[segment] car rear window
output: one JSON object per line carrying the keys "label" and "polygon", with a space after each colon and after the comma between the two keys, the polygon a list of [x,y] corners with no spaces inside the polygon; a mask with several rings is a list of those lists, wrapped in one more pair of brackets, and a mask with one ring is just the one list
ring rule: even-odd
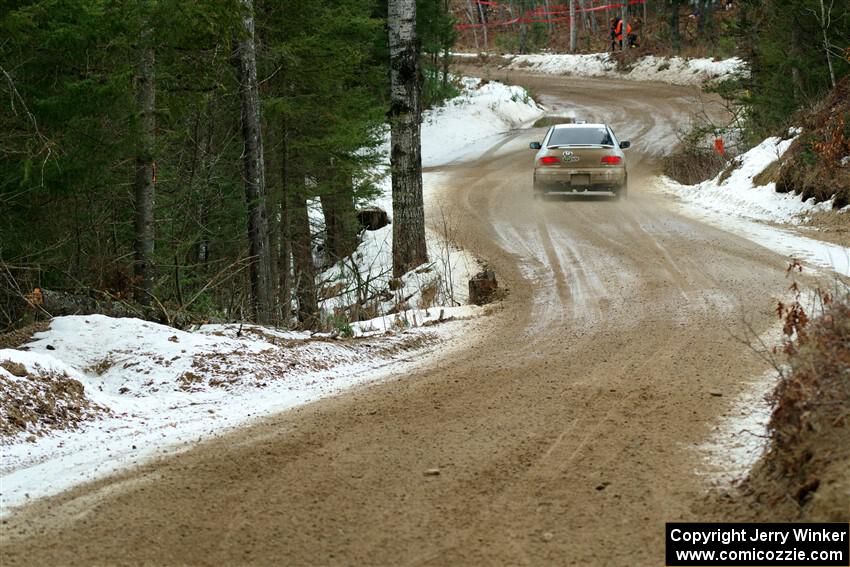
{"label": "car rear window", "polygon": [[553,131],[548,143],[549,146],[570,145],[602,145],[613,146],[613,141],[607,129],[598,127],[588,127],[574,128],[558,128]]}

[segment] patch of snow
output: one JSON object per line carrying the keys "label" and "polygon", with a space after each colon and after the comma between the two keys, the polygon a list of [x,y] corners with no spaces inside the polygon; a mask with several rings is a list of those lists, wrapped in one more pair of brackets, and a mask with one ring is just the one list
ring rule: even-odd
{"label": "patch of snow", "polygon": [[462,78],[463,90],[459,96],[449,100],[442,106],[428,110],[423,114],[422,135],[422,161],[424,167],[431,167],[461,160],[466,157],[478,155],[473,150],[476,142],[503,133],[530,125],[544,114],[544,109],[533,100],[525,89],[493,81],[487,82],[474,78]]}
{"label": "patch of snow", "polygon": [[704,473],[713,484],[728,484],[744,479],[767,447],[767,425],[770,419],[772,408],[766,397],[773,391],[778,379],[777,372],[771,371],[754,380],[733,402],[731,408],[717,425],[713,434],[707,442],[697,448],[703,459],[703,468],[700,472]]}
{"label": "patch of snow", "polygon": [[404,311],[427,308],[433,306],[459,306],[468,303],[468,280],[481,269],[479,262],[470,252],[459,247],[451,241],[451,226],[447,225],[448,230],[426,229],[426,235],[429,263],[419,267],[404,275],[396,288],[391,290],[389,285],[392,279],[392,224],[381,229],[365,232],[360,245],[352,256],[326,270],[321,277],[322,287],[329,296],[320,303],[321,310],[329,314],[357,303],[365,304],[379,316],[398,310],[400,305]]}
{"label": "patch of snow", "polygon": [[746,62],[739,58],[732,58],[718,61],[710,58],[687,59],[679,57],[667,57],[645,56],[635,61],[627,71],[619,71],[617,60],[608,53],[594,54],[536,54],[507,56],[511,59],[508,68],[555,75],[565,75],[585,77],[619,77],[637,81],[654,81],[680,85],[699,85],[748,74]]}

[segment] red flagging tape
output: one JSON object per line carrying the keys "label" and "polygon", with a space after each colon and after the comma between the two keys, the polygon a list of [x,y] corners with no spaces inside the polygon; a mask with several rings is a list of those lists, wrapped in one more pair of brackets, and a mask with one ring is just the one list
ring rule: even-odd
{"label": "red flagging tape", "polygon": [[[487,27],[496,27],[512,25],[518,23],[553,23],[568,22],[570,18],[568,17],[569,10],[567,6],[561,5],[550,6],[547,11],[546,7],[539,7],[534,10],[529,10],[523,17],[519,17],[509,20],[481,23],[464,23],[456,24],[455,29],[460,30]],[[624,7],[623,2],[591,7],[582,9],[576,8],[576,13],[592,12]],[[503,4],[490,0],[477,0],[478,4],[490,6],[499,6]],[[628,0],[629,5],[642,4],[647,0]],[[589,0],[594,3],[605,0]],[[545,16],[559,16],[555,17],[545,18]]]}

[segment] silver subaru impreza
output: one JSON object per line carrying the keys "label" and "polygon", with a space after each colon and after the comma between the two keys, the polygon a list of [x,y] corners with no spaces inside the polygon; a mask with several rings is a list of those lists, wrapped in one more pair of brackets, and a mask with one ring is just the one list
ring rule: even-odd
{"label": "silver subaru impreza", "polygon": [[630,142],[617,140],[612,129],[606,124],[556,124],[549,129],[542,143],[532,142],[529,147],[538,151],[535,157],[533,188],[535,197],[550,193],[596,191],[610,191],[617,199],[627,196],[628,179],[625,156],[622,150],[630,147]]}

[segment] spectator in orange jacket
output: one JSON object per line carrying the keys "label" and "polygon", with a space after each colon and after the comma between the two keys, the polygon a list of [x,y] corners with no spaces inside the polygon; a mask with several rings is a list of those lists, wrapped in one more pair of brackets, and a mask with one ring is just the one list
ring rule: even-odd
{"label": "spectator in orange jacket", "polygon": [[[618,45],[621,51],[623,48],[623,23],[621,17],[617,17],[611,20],[611,31],[610,35],[612,43],[611,44],[611,49],[615,50]],[[631,23],[626,24],[626,35],[628,39],[627,43],[629,47],[638,47],[637,35],[633,33],[633,29]]]}

